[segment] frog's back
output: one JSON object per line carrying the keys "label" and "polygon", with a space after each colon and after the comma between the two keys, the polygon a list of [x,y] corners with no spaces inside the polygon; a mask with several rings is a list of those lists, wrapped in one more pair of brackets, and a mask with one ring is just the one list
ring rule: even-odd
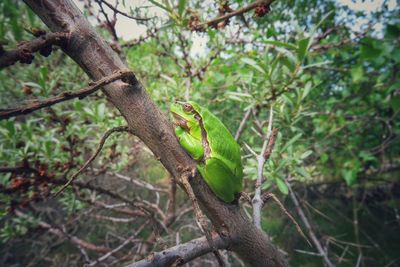
{"label": "frog's back", "polygon": [[224,124],[214,115],[207,109],[200,106],[194,102],[190,102],[193,107],[200,112],[203,119],[203,124],[208,136],[213,137],[207,139],[211,148],[213,156],[221,160],[234,172],[236,180],[235,182],[238,186],[238,191],[241,191],[242,185],[242,180],[243,174],[240,151],[240,147]]}

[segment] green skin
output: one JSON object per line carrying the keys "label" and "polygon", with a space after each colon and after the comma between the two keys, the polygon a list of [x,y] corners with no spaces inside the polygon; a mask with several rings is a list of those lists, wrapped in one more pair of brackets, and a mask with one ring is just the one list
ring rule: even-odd
{"label": "green skin", "polygon": [[242,191],[242,186],[243,170],[239,146],[223,123],[208,110],[200,106],[192,101],[189,102],[172,104],[170,109],[174,119],[175,131],[181,145],[198,163],[197,168],[204,179],[213,192],[223,201],[229,203],[234,201],[237,194]]}

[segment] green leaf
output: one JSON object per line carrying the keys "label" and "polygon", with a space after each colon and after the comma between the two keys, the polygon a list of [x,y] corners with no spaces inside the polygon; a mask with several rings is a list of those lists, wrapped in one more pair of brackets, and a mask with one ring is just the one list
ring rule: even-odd
{"label": "green leaf", "polygon": [[351,73],[352,79],[354,83],[360,83],[358,82],[362,81],[364,74],[363,68],[361,64],[359,64],[351,69]]}
{"label": "green leaf", "polygon": [[302,154],[300,157],[301,160],[302,158],[302,160],[306,158],[312,154],[314,152],[311,150],[307,150],[309,151],[306,151],[303,153]]}
{"label": "green leaf", "polygon": [[[1,174],[0,175],[0,184],[4,186],[8,184],[9,182],[10,176],[11,178],[12,173],[3,173]],[[1,214],[0,217],[1,219]]]}
{"label": "green leaf", "polygon": [[375,59],[380,56],[380,55],[382,51],[380,48],[375,46],[375,44],[374,39],[370,38],[366,37],[368,38],[365,38],[361,41],[362,45],[360,50],[360,54],[361,58],[366,59]]}
{"label": "green leaf", "polygon": [[390,105],[393,109],[396,112],[400,110],[400,95],[396,95],[392,97],[391,97],[390,101]]}
{"label": "green leaf", "polygon": [[295,50],[297,49],[297,46],[292,44],[278,41],[272,40],[266,40],[264,41],[263,42],[263,43],[268,44],[274,45],[280,47],[287,48]]}
{"label": "green leaf", "polygon": [[150,2],[156,6],[170,13],[173,11],[166,6],[162,5],[163,4],[156,2],[158,1],[153,0],[149,0],[149,2]]}
{"label": "green leaf", "polygon": [[268,27],[267,34],[267,38],[269,38],[273,36],[276,36],[277,34],[277,33],[274,28],[270,25],[270,27]]}
{"label": "green leaf", "polygon": [[45,149],[46,155],[50,158],[52,156],[53,150],[53,142],[51,140],[47,140],[46,142],[45,140],[44,146],[45,144]]}
{"label": "green leaf", "polygon": [[307,81],[302,92],[301,99],[302,100],[308,95],[312,88],[312,81],[308,81],[308,83]]}
{"label": "green leaf", "polygon": [[320,155],[320,159],[322,163],[323,163],[327,162],[329,158],[328,154],[324,153]]}
{"label": "green leaf", "polygon": [[290,61],[288,57],[282,56],[284,57],[280,57],[279,60],[281,64],[288,68],[288,69],[292,74],[295,70],[295,66],[296,67],[294,63],[291,61]]}
{"label": "green leaf", "polygon": [[351,185],[355,184],[357,177],[356,173],[352,170],[342,170],[342,174],[343,178],[348,186],[353,186]]}
{"label": "green leaf", "polygon": [[272,185],[273,181],[272,179],[268,179],[263,183],[262,188],[264,190],[270,188]]}
{"label": "green leaf", "polygon": [[262,67],[257,64],[257,62],[250,58],[241,58],[241,61],[249,65],[260,72],[264,74],[265,74],[264,68],[263,70]]}
{"label": "green leaf", "polygon": [[166,80],[171,83],[175,86],[177,85],[176,81],[172,78],[166,75],[162,74],[160,74],[160,77]]}
{"label": "green leaf", "polygon": [[178,7],[178,13],[181,17],[182,16],[184,9],[185,11],[186,3],[188,1],[184,0],[179,0]]}
{"label": "green leaf", "polygon": [[310,178],[310,174],[308,173],[304,167],[296,167],[295,169],[297,173],[306,178]]}
{"label": "green leaf", "polygon": [[8,131],[8,135],[11,139],[12,138],[15,136],[16,132],[15,124],[14,121],[7,121],[5,127]]}
{"label": "green leaf", "polygon": [[398,38],[399,35],[400,37],[400,25],[396,25],[388,24],[386,27],[385,37],[388,38]]}
{"label": "green leaf", "polygon": [[283,194],[287,195],[288,193],[288,188],[284,181],[282,179],[278,178],[276,180],[276,184],[278,188]]}
{"label": "green leaf", "polygon": [[309,47],[309,44],[310,38],[307,37],[307,38],[300,39],[298,42],[297,49],[297,55],[299,62],[302,62],[306,55],[307,51]]}
{"label": "green leaf", "polygon": [[290,146],[299,139],[302,135],[302,133],[300,133],[298,134],[289,140],[281,150],[281,152],[282,152],[286,151],[289,146]]}

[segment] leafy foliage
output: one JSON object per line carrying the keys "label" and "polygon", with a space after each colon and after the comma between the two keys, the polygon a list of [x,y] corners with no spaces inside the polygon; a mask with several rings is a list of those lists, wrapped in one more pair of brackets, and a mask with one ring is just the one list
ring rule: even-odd
{"label": "leafy foliage", "polygon": [[[297,213],[288,196],[287,180],[297,185],[309,217],[313,219],[315,231],[323,237],[336,264],[346,266],[355,266],[359,255],[370,255],[362,259],[365,266],[383,266],[397,258],[399,229],[398,224],[400,147],[399,140],[400,84],[399,65],[400,59],[398,6],[391,8],[384,4],[380,10],[370,13],[358,12],[332,1],[276,1],[267,15],[260,17],[245,13],[248,29],[239,18],[232,18],[228,26],[218,29],[210,27],[202,32],[187,31],[191,18],[198,13],[201,20],[208,20],[216,15],[214,5],[208,6],[201,1],[149,1],[166,13],[160,30],[153,38],[132,47],[128,45],[121,53],[159,107],[167,113],[169,105],[175,101],[189,98],[209,108],[235,133],[246,112],[252,110],[239,139],[244,164],[246,192],[253,192],[258,163],[246,146],[259,154],[267,130],[269,107],[273,107],[273,127],[279,129],[274,149],[263,171],[262,190],[278,193],[292,213]],[[167,196],[141,190],[131,184],[103,173],[107,171],[126,173],[165,189],[169,177],[152,155],[136,138],[117,135],[109,139],[95,163],[95,169],[82,175],[80,180],[88,182],[84,188],[71,188],[57,201],[47,203],[46,199],[91,156],[104,132],[112,127],[124,125],[124,120],[100,92],[81,100],[75,100],[24,116],[0,121],[0,166],[24,166],[23,173],[0,173],[0,230],[1,250],[6,251],[29,239],[30,232],[38,227],[38,221],[56,217],[55,223],[68,224],[81,216],[94,223],[77,223],[77,232],[90,241],[102,243],[105,238],[104,228],[126,236],[131,235],[131,228],[136,229],[147,221],[141,218],[123,228],[104,221],[100,223],[88,215],[95,202],[112,202],[114,196],[94,193],[93,184],[121,194],[130,199],[140,198],[164,207]],[[63,91],[79,90],[87,84],[88,78],[77,65],[57,49],[48,59],[37,55],[32,65],[17,64],[0,72],[0,102],[2,107],[16,106],[21,100],[30,101],[45,98]],[[263,212],[262,226],[288,254],[293,266],[320,266],[322,259],[295,251],[309,250],[279,209],[268,203]],[[37,17],[21,3],[10,0],[3,0],[0,5],[0,39],[6,49],[12,49],[19,41],[33,38],[24,28],[44,28]],[[189,240],[199,232],[189,226],[193,219],[190,213],[170,227],[182,235],[182,240]],[[175,235],[164,232],[155,247],[174,244]],[[30,220],[14,216],[17,209],[31,209]],[[138,234],[143,239],[150,238],[154,223],[147,223],[151,226]],[[351,26],[361,19],[369,21],[369,25],[362,25],[358,31]],[[233,8],[244,6],[252,1],[230,1]],[[183,206],[187,202],[183,195],[178,195],[177,203]],[[57,252],[59,264],[66,255],[62,250]],[[52,206],[49,215],[37,207]],[[114,215],[113,210],[95,215],[105,216]],[[114,236],[110,243],[115,247],[120,240]],[[105,37],[109,36],[104,27],[99,29]],[[26,172],[27,167],[34,168],[38,172]],[[206,46],[199,46],[199,40],[205,40]],[[52,242],[42,238],[45,247]],[[76,264],[84,260],[77,257]]]}

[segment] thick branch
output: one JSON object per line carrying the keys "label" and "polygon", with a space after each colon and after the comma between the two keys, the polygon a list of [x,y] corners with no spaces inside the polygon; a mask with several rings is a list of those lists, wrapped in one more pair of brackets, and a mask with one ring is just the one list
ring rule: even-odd
{"label": "thick branch", "polygon": [[[237,205],[231,205],[221,202],[211,191],[199,174],[192,176],[193,170],[196,170],[196,163],[181,147],[175,135],[171,124],[151,99],[140,83],[134,78],[129,82],[117,81],[104,87],[103,91],[111,102],[117,107],[126,120],[129,127],[150,149],[177,181],[182,177],[190,177],[190,182],[194,193],[203,210],[211,221],[217,232],[222,236],[229,237],[231,243],[229,248],[237,253],[244,261],[253,266],[287,266],[286,262],[264,233],[252,225]],[[71,31],[69,46],[63,48],[66,53],[81,66],[84,71],[94,80],[99,80],[105,75],[109,75],[116,71],[126,68],[125,64],[96,32],[79,10],[70,0],[24,0],[52,31]]]}
{"label": "thick branch", "polygon": [[52,45],[62,45],[64,41],[68,39],[68,33],[62,32],[57,32],[55,33],[51,33],[43,35],[29,42],[24,42],[19,44],[18,48],[14,50],[0,52],[0,69],[4,68],[13,64],[19,61],[22,63],[31,63],[33,59],[32,53],[34,53],[41,50],[43,54],[47,55],[46,51],[42,50],[43,49]]}
{"label": "thick branch", "polygon": [[[183,244],[172,247],[160,252],[153,253],[150,257],[126,266],[124,267],[155,267],[172,266],[181,265],[186,263],[198,257],[213,251],[205,237],[200,237],[202,238],[195,239]],[[214,234],[213,241],[214,246],[218,249],[226,249],[230,243],[225,240]]]}
{"label": "thick branch", "polygon": [[42,108],[51,106],[55,104],[76,98],[80,98],[81,99],[95,92],[105,85],[117,80],[125,78],[134,74],[128,70],[121,70],[109,76],[105,77],[94,83],[88,87],[82,89],[75,92],[64,92],[58,95],[45,100],[33,102],[33,103],[20,107],[2,110],[0,112],[0,120],[9,118],[15,116],[27,114]]}

